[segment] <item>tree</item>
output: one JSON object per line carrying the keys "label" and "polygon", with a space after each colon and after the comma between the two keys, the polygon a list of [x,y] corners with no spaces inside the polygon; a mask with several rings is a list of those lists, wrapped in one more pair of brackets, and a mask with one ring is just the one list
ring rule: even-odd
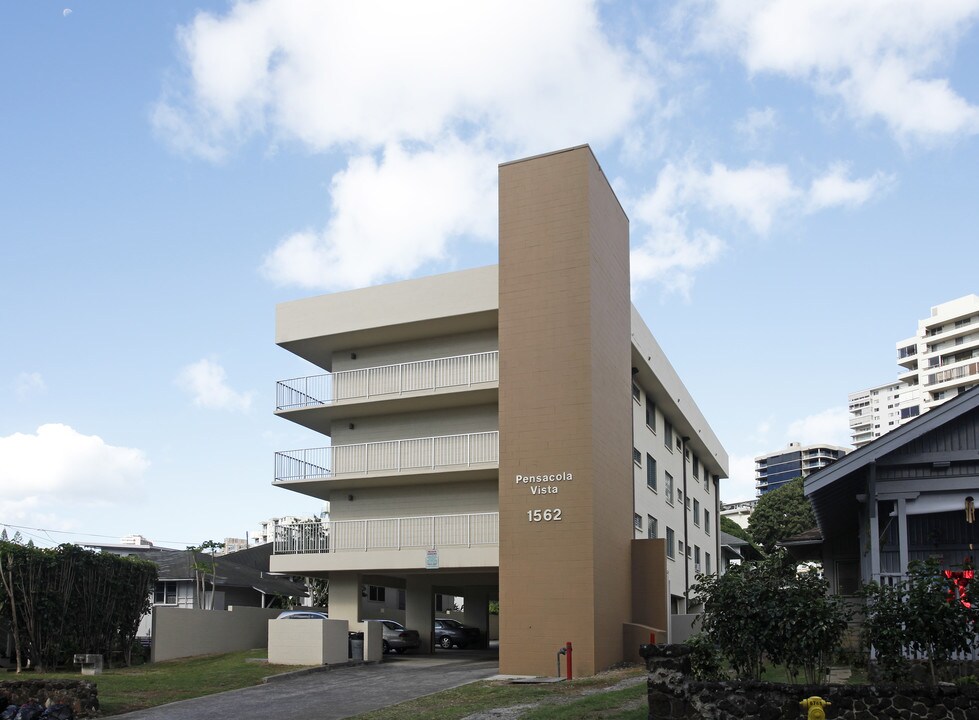
{"label": "tree", "polygon": [[754,541],[768,552],[772,552],[778,541],[813,528],[817,525],[810,501],[803,495],[803,479],[799,477],[792,480],[781,487],[765,494],[760,497],[749,519],[749,532]]}
{"label": "tree", "polygon": [[747,530],[739,525],[728,516],[721,516],[720,523],[720,529],[721,531],[746,541],[750,543],[753,540]]}
{"label": "tree", "polygon": [[[194,572],[198,599],[198,605],[200,609],[213,609],[213,598],[215,589],[216,571],[217,564],[215,557],[216,551],[225,547],[224,543],[208,540],[197,546],[188,546],[187,550],[191,553],[192,559],[191,568]],[[210,599],[207,599],[206,593],[208,584],[210,584]]]}

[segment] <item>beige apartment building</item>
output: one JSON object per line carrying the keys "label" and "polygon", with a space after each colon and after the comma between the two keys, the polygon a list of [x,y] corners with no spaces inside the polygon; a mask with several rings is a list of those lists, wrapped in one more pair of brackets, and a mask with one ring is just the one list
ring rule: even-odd
{"label": "beige apartment building", "polygon": [[719,560],[719,480],[727,475],[727,454],[630,300],[628,220],[589,147],[584,146],[500,165],[499,265],[287,302],[277,307],[276,343],[317,367],[316,375],[278,382],[277,414],[324,436],[318,447],[277,453],[275,485],[330,502],[329,520],[284,528],[277,536],[272,571],[330,577],[330,616],[357,622],[372,618],[380,592],[399,594],[389,616],[422,633],[423,651],[431,651],[436,596],[464,597],[463,622],[488,630],[490,601],[499,600],[500,671],[511,674],[552,676],[558,648],[573,643],[575,672],[589,675],[636,655],[640,643],[670,635],[670,617],[695,609],[688,592],[698,573],[716,573]]}

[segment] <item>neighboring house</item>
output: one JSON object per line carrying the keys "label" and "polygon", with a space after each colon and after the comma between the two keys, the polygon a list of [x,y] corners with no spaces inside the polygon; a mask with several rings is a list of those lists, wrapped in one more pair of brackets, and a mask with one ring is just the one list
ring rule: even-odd
{"label": "neighboring house", "polygon": [[[152,601],[152,605],[174,607],[225,610],[233,606],[256,607],[282,607],[286,598],[306,596],[305,586],[286,577],[272,574],[267,570],[271,553],[271,544],[213,558],[214,566],[213,582],[209,571],[203,604],[199,600],[199,589],[194,567],[195,562],[211,567],[211,555],[185,550],[160,549],[142,554],[142,558],[155,563],[160,570]],[[141,623],[139,636],[150,635],[150,620],[148,615]]]}
{"label": "neighboring house", "polygon": [[844,596],[855,593],[863,583],[904,576],[910,561],[936,557],[945,569],[958,570],[974,562],[977,531],[973,506],[979,495],[979,389],[973,388],[873,441],[806,479],[803,492],[811,499],[818,525],[818,536],[809,532],[783,542],[798,558],[821,560],[833,591]]}
{"label": "neighboring house", "polygon": [[724,574],[732,565],[736,565],[746,560],[756,560],[761,559],[762,555],[756,547],[746,540],[722,531],[720,535],[721,549],[721,557],[720,574]]}

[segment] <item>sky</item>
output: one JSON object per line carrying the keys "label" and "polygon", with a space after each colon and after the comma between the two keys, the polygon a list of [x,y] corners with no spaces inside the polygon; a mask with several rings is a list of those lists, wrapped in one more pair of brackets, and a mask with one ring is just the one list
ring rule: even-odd
{"label": "sky", "polygon": [[848,445],[847,394],[897,377],[895,342],[911,336],[932,306],[979,290],[979,0],[822,0],[607,2],[536,0],[477,2],[318,2],[299,0],[118,2],[25,0],[0,6],[0,525],[40,544],[112,542],[134,533],[171,548],[246,535],[272,516],[316,514],[319,501],[272,486],[274,452],[323,444],[312,432],[273,416],[275,381],[318,371],[274,344],[274,305],[294,298],[496,263],[496,168],[501,162],[588,143],[631,218],[632,298],[731,457],[731,478],[722,482],[722,500],[753,496],[752,458],[795,441]]}

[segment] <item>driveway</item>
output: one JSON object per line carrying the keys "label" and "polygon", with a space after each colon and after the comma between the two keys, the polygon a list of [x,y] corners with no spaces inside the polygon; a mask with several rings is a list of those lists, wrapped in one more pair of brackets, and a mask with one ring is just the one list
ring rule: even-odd
{"label": "driveway", "polygon": [[301,718],[305,720],[338,720],[490,677],[498,673],[498,654],[491,651],[444,651],[431,655],[409,655],[386,658],[384,663],[337,668],[279,680],[262,685],[222,693],[114,716],[121,720],[268,720],[272,718]]}

